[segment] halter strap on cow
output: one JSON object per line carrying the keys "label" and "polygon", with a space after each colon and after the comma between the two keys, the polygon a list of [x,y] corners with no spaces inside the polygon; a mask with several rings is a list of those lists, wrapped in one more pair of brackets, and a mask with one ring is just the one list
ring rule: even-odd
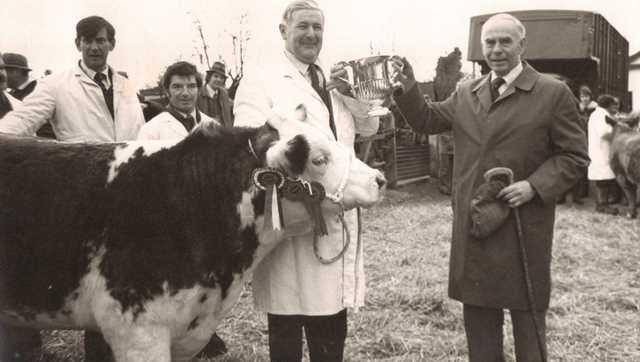
{"label": "halter strap on cow", "polygon": [[[274,168],[258,168],[253,170],[252,177],[254,185],[265,192],[264,220],[265,220],[263,228],[267,230],[279,230],[285,227],[279,198],[284,197],[288,200],[302,202],[307,210],[314,223],[314,253],[318,261],[324,264],[330,264],[340,259],[346,252],[350,244],[351,236],[344,218],[343,198],[354,154],[351,153],[340,183],[335,193],[326,194],[324,187],[318,182],[310,182],[298,177],[293,178]],[[327,259],[319,255],[319,236],[329,235],[321,208],[321,204],[325,197],[340,206],[338,217],[342,225],[343,249],[334,257]],[[259,159],[249,138],[248,143],[249,151],[255,158]]]}

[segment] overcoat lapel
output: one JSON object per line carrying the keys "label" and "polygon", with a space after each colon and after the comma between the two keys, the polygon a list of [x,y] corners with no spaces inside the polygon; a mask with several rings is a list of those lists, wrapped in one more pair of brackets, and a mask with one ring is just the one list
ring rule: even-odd
{"label": "overcoat lapel", "polygon": [[490,88],[489,75],[485,75],[483,79],[476,85],[473,91],[477,96],[480,103],[486,115],[488,113],[492,105],[491,94]]}

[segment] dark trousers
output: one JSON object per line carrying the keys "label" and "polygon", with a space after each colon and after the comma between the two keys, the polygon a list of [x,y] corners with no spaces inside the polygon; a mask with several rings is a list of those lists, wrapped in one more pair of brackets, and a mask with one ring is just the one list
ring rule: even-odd
{"label": "dark trousers", "polygon": [[11,326],[2,324],[0,324],[0,361],[2,362],[25,361],[33,359],[35,354],[39,353],[39,350],[42,344],[42,341],[38,330]]}
{"label": "dark trousers", "polygon": [[90,362],[110,362],[114,361],[113,356],[111,349],[104,339],[101,333],[92,331],[85,330],[84,339],[85,361]]}
{"label": "dark trousers", "polygon": [[270,357],[272,362],[298,362],[302,360],[302,330],[304,330],[310,355],[311,362],[323,362],[342,361],[344,347],[347,331],[347,317],[346,308],[335,315],[321,316],[283,315],[268,314],[268,322]]}
{"label": "dark trousers", "polygon": [[[465,329],[468,345],[470,362],[504,362],[503,347],[503,333],[504,311],[500,309],[496,309],[473,306],[465,304],[463,309]],[[514,342],[517,362],[542,362],[541,358],[534,325],[530,311],[510,310],[513,327]],[[544,353],[546,356],[546,310],[535,313],[543,340]]]}

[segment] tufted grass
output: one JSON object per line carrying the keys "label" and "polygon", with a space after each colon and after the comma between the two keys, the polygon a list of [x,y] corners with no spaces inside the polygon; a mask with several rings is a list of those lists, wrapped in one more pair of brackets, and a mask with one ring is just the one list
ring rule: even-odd
{"label": "tufted grass", "polygon": [[[379,207],[363,212],[366,228],[363,235],[365,242],[368,293],[366,306],[357,313],[350,312],[345,361],[467,361],[467,351],[459,303],[449,300],[446,295],[450,229],[452,216],[449,199],[439,194],[434,186],[427,182],[389,191],[385,201]],[[640,225],[640,221],[592,213],[593,205],[563,206],[558,207],[554,250],[552,299],[548,319],[548,338],[550,361],[626,361],[640,361]],[[251,295],[248,289],[243,292],[240,301],[217,333],[227,342],[229,352],[223,356],[199,362],[268,361],[266,318],[252,309]],[[37,361],[82,361],[81,332],[54,331],[44,332],[45,342],[44,352]],[[513,341],[508,317],[505,326],[505,353],[508,361],[514,361]]]}

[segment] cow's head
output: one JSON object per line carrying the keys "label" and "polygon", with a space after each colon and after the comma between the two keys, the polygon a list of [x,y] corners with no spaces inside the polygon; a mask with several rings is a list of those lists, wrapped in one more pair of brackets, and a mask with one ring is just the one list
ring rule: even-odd
{"label": "cow's head", "polygon": [[329,138],[326,134],[316,127],[305,122],[277,117],[273,117],[268,121],[279,132],[279,140],[272,144],[266,153],[266,162],[268,166],[282,170],[291,177],[298,177],[309,182],[316,181],[323,185],[329,200],[340,203],[346,209],[357,207],[370,207],[380,200],[387,181],[381,172],[368,166],[356,158],[353,150]]}

